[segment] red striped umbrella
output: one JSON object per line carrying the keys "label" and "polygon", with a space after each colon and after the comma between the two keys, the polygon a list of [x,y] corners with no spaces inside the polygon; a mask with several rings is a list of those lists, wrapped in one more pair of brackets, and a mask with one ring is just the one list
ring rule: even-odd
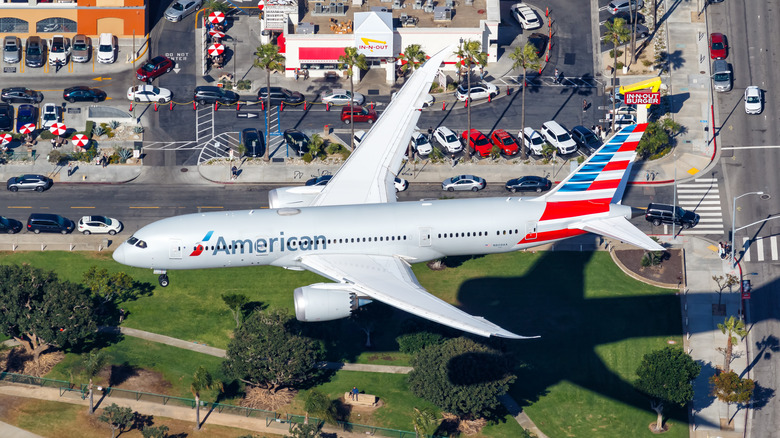
{"label": "red striped umbrella", "polygon": [[220,23],[224,21],[225,19],[224,13],[219,11],[211,12],[208,16],[208,21],[212,23]]}
{"label": "red striped umbrella", "polygon": [[6,144],[13,140],[13,138],[11,134],[5,133],[4,134],[0,134],[0,144]]}
{"label": "red striped umbrella", "polygon": [[36,125],[32,123],[28,123],[24,125],[19,129],[19,133],[25,134],[29,134],[33,132],[36,128]]}
{"label": "red striped umbrella", "polygon": [[209,33],[210,36],[217,39],[224,39],[225,37],[225,33],[215,30],[210,30]]}
{"label": "red striped umbrella", "polygon": [[222,44],[212,44],[208,49],[208,54],[212,56],[217,56],[221,55],[224,51],[226,47]]}
{"label": "red striped umbrella", "polygon": [[73,146],[74,145],[80,147],[84,147],[89,143],[89,139],[86,135],[82,134],[77,134],[72,137]]}
{"label": "red striped umbrella", "polygon": [[50,126],[49,131],[53,134],[58,136],[62,136],[67,130],[67,126],[63,123],[55,122]]}

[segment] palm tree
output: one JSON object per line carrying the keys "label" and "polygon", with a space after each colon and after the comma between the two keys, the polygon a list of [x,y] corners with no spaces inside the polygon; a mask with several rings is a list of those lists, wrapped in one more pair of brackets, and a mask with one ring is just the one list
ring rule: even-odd
{"label": "palm tree", "polygon": [[314,159],[318,158],[321,153],[325,143],[325,139],[320,135],[315,133],[312,136],[308,145],[310,156]]}
{"label": "palm tree", "polygon": [[[266,121],[270,112],[270,75],[272,71],[284,72],[285,57],[278,52],[279,49],[277,45],[270,44],[264,44],[258,47],[255,53],[256,58],[254,62],[254,66],[266,70],[267,85],[266,102]],[[269,138],[268,127],[266,127],[264,160],[269,161]]]}
{"label": "palm tree", "polygon": [[[361,70],[367,70],[368,66],[366,60],[365,55],[357,53],[357,48],[353,47],[345,47],[345,54],[340,56],[338,60],[339,64],[339,69],[344,70],[346,75],[350,78],[350,96],[354,96],[354,82],[353,78],[354,72],[354,67],[357,67]],[[353,151],[354,149],[354,118],[352,112],[350,112],[350,125],[351,129],[350,144]],[[352,107],[353,103],[350,103],[350,107]]]}
{"label": "palm tree", "polygon": [[476,64],[482,69],[487,63],[487,54],[481,51],[481,43],[474,40],[461,41],[458,49],[453,53],[464,62],[468,64],[467,73],[467,112],[468,128],[467,130],[469,137],[471,133],[471,106],[470,91],[472,66]]}
{"label": "palm tree", "polygon": [[725,352],[725,357],[724,372],[728,373],[730,370],[730,365],[732,354],[734,344],[738,342],[737,336],[744,338],[747,334],[744,321],[733,316],[731,316],[724,321],[724,323],[719,323],[718,326],[722,333],[727,335],[727,344]]}
{"label": "palm tree", "polygon": [[422,409],[415,407],[413,417],[413,426],[415,431],[416,437],[427,437],[433,434],[438,427],[440,422],[432,408],[422,408]]}
{"label": "palm tree", "polygon": [[222,1],[216,0],[206,0],[203,4],[204,13],[207,17],[211,12],[220,12],[227,13],[232,7],[226,3]]}
{"label": "palm tree", "polygon": [[[628,39],[629,33],[629,29],[626,28],[624,19],[620,18],[617,18],[611,22],[604,22],[606,32],[602,39],[606,42],[611,42],[613,45],[613,62],[614,60],[612,79],[613,88],[616,90],[617,54],[617,49],[618,45],[623,43]],[[614,115],[616,103],[616,99],[613,98],[613,114]],[[614,131],[615,120],[613,115],[611,130]]]}
{"label": "palm tree", "polygon": [[541,63],[540,58],[536,51],[535,47],[528,42],[524,47],[515,47],[514,52],[509,55],[510,59],[514,60],[513,69],[518,68],[522,68],[522,75],[523,79],[521,85],[522,89],[521,108],[521,126],[520,130],[521,148],[521,159],[524,160],[527,158],[526,153],[526,148],[524,144],[525,109],[526,74],[528,69],[536,71],[541,67]]}
{"label": "palm tree", "polygon": [[419,44],[413,44],[406,47],[403,53],[399,54],[398,58],[406,62],[400,67],[401,71],[405,74],[410,71],[413,72],[425,62],[427,56]]}
{"label": "palm tree", "polygon": [[308,424],[309,414],[312,414],[329,423],[336,423],[336,417],[333,402],[327,395],[316,389],[312,389],[305,398],[305,406],[304,408],[306,413],[305,417],[304,424]]}
{"label": "palm tree", "polygon": [[201,427],[199,411],[200,405],[200,393],[205,390],[211,389],[220,384],[214,381],[208,370],[203,366],[199,366],[193,376],[193,380],[190,389],[195,398],[196,404],[196,430],[200,430]]}
{"label": "palm tree", "polygon": [[88,412],[90,415],[94,413],[93,392],[93,378],[103,367],[107,361],[107,356],[102,350],[94,350],[82,355],[82,360],[85,372],[89,378],[88,390],[89,402],[89,408]]}

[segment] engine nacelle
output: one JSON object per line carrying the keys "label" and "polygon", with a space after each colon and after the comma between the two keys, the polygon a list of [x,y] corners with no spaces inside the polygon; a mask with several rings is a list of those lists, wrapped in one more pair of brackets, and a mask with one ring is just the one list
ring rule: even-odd
{"label": "engine nacelle", "polygon": [[296,317],[299,321],[308,322],[314,322],[327,321],[345,318],[350,316],[351,312],[369,301],[359,299],[355,290],[349,285],[333,283],[319,283],[295,289],[294,294],[294,301]]}
{"label": "engine nacelle", "polygon": [[269,204],[270,208],[300,207],[306,207],[310,205],[325,186],[293,186],[291,187],[283,187],[271,190],[269,193]]}

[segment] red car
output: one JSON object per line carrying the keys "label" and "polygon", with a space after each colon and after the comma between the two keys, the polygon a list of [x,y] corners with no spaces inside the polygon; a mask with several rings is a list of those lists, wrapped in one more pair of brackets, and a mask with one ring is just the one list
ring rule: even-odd
{"label": "red car", "polygon": [[493,145],[498,147],[503,155],[507,156],[511,156],[516,155],[519,151],[519,146],[513,137],[503,129],[498,129],[492,132],[491,139]]}
{"label": "red car", "polygon": [[137,69],[136,75],[138,80],[145,81],[150,81],[167,72],[170,72],[174,67],[174,62],[166,56],[158,56],[153,58]]}
{"label": "red car", "polygon": [[710,54],[712,59],[725,59],[727,56],[727,51],[728,47],[725,35],[721,33],[711,33],[709,42]]}
{"label": "red car", "polygon": [[473,152],[477,153],[482,157],[489,157],[492,147],[486,136],[479,131],[475,129],[471,129],[470,135],[468,135],[468,131],[464,131],[462,134],[462,138],[465,139],[468,137],[467,147],[471,149]]}
{"label": "red car", "polygon": [[366,122],[370,124],[377,120],[378,116],[374,109],[367,108],[355,105],[350,105],[342,108],[340,120],[346,124],[350,124],[352,118],[356,123],[362,122]]}

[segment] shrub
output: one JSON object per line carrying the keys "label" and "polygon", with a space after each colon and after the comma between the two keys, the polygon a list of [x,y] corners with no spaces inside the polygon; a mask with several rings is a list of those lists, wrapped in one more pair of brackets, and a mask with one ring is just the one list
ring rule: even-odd
{"label": "shrub", "polygon": [[[617,50],[617,54],[615,57],[615,51],[614,49],[609,51],[609,57],[612,58],[618,57],[622,55],[623,53],[623,51],[619,50]],[[617,67],[620,68],[622,67]]]}
{"label": "shrub", "polygon": [[60,151],[56,149],[53,149],[48,155],[48,162],[52,163],[53,164],[58,164],[62,162],[63,161],[67,161],[68,156],[64,154]]}
{"label": "shrub", "polygon": [[650,60],[643,60],[642,62],[645,67],[649,67],[654,64],[654,62]]}
{"label": "shrub", "polygon": [[133,132],[136,134],[140,134],[144,132],[144,127],[139,125],[138,125],[133,128]]}
{"label": "shrub", "polygon": [[239,90],[247,90],[251,89],[251,80],[238,80],[236,88]]}
{"label": "shrub", "polygon": [[439,344],[445,338],[440,334],[423,331],[421,332],[405,334],[397,337],[396,340],[399,346],[399,352],[411,354],[415,353],[430,345]]}
{"label": "shrub", "polygon": [[302,157],[302,160],[306,163],[310,163],[314,159],[311,153],[310,152],[306,152]]}
{"label": "shrub", "polygon": [[624,66],[624,64],[622,62],[618,61],[616,65],[617,69],[619,70],[623,68]]}
{"label": "shrub", "polygon": [[113,130],[117,129],[120,125],[119,121],[113,120],[111,120],[108,124],[109,127]]}
{"label": "shrub", "polygon": [[48,130],[44,130],[42,131],[41,131],[38,137],[39,139],[44,140],[50,140],[56,137]]}

